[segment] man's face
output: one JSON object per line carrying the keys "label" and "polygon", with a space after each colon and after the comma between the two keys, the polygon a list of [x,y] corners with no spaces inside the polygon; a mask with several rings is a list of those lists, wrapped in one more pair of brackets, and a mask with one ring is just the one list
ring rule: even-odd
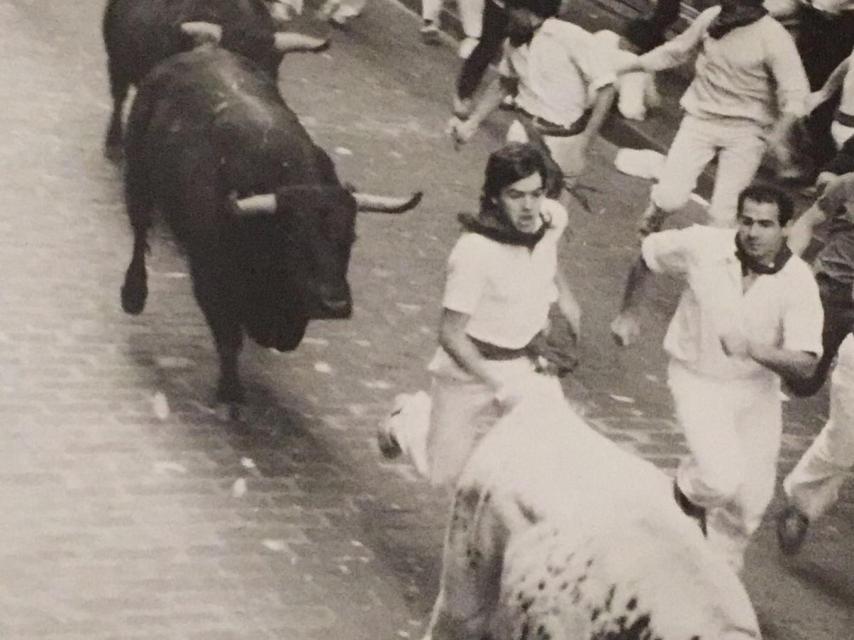
{"label": "man's face", "polygon": [[517,46],[529,41],[535,31],[542,23],[543,19],[528,9],[515,7],[507,8],[508,24],[507,33],[512,45]]}
{"label": "man's face", "polygon": [[746,199],[740,212],[737,217],[738,229],[737,233],[742,247],[749,256],[765,264],[770,264],[782,246],[788,233],[788,226],[782,228],[779,222],[779,209],[775,203],[761,203]]}
{"label": "man's face", "polygon": [[540,213],[544,195],[543,180],[539,173],[535,173],[503,188],[498,196],[497,203],[500,208],[517,230],[524,233],[535,233],[542,223]]}

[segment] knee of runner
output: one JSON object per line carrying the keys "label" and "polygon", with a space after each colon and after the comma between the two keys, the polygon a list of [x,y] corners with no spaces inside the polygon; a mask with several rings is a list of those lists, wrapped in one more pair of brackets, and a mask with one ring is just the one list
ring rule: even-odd
{"label": "knee of runner", "polygon": [[690,192],[659,183],[654,185],[651,191],[651,199],[654,205],[660,209],[669,213],[676,211],[686,204],[690,196]]}

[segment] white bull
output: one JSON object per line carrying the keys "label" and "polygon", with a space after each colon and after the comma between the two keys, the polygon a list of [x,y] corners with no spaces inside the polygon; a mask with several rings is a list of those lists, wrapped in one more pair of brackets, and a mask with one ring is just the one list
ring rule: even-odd
{"label": "white bull", "polygon": [[426,640],[744,640],[761,638],[749,596],[732,570],[708,548],[695,523],[682,514],[673,501],[671,481],[651,464],[623,450],[588,427],[564,401],[525,401],[499,422],[477,447],[459,480],[446,536],[441,587]]}

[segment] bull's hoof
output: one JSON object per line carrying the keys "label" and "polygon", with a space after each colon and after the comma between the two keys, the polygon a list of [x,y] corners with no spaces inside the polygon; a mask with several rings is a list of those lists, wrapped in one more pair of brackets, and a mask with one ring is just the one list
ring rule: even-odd
{"label": "bull's hoof", "polygon": [[221,381],[217,387],[216,398],[217,402],[229,405],[240,405],[244,403],[245,399],[245,394],[241,384],[238,382],[227,382]]}
{"label": "bull's hoof", "polygon": [[143,282],[135,285],[131,285],[126,282],[121,288],[121,302],[124,312],[133,315],[139,315],[144,309],[147,297],[147,285]]}
{"label": "bull's hoof", "polygon": [[108,143],[104,146],[104,156],[110,161],[116,163],[121,162],[124,156],[122,143]]}
{"label": "bull's hoof", "polygon": [[325,38],[318,44],[309,49],[309,52],[315,53],[319,53],[324,52],[330,49],[331,45],[331,38]]}

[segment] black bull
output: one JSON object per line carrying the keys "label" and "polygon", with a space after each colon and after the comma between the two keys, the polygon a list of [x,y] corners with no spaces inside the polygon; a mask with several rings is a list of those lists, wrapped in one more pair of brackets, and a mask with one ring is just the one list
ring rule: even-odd
{"label": "black bull", "polygon": [[122,306],[127,313],[141,313],[147,296],[145,261],[146,237],[154,210],[160,210],[186,252],[196,298],[211,329],[220,358],[221,372],[217,396],[223,402],[240,402],[244,398],[236,364],[245,330],[259,344],[281,350],[296,349],[311,318],[347,318],[351,312],[350,292],[346,279],[357,210],[400,212],[415,206],[420,198],[396,199],[353,193],[339,183],[332,160],[313,141],[281,97],[274,80],[248,60],[222,49],[205,47],[174,56],[155,68],[140,86],[128,122],[126,145],[126,201],[134,238],[133,254],[122,289]]}
{"label": "black bull", "polygon": [[108,72],[114,105],[105,144],[108,155],[118,156],[121,149],[122,127],[121,121],[122,109],[130,85],[135,85],[159,62],[174,54],[193,49],[193,39],[181,31],[180,25],[186,22],[208,22],[222,27],[222,46],[254,61],[272,76],[276,76],[284,54],[289,51],[303,51],[323,48],[327,42],[278,31],[280,25],[270,12],[278,6],[275,0],[109,0],[106,6],[102,26],[105,46],[108,57]]}

